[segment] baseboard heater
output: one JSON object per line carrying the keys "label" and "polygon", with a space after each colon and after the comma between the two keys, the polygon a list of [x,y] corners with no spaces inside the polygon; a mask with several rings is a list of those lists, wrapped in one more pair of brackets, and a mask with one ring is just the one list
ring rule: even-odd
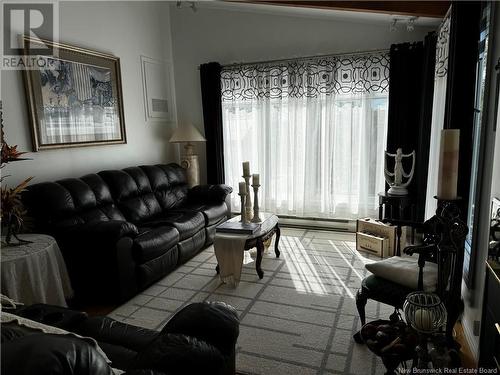
{"label": "baseboard heater", "polygon": [[[278,215],[279,219],[280,226],[284,227],[317,230],[329,230],[336,231],[349,232],[356,233],[356,221],[347,219],[324,218],[306,217],[300,217],[284,215]],[[233,217],[239,215],[239,213],[233,213]]]}

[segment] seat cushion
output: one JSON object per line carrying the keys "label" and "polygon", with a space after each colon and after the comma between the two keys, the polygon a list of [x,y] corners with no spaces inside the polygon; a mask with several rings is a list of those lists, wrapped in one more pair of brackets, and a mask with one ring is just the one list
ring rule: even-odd
{"label": "seat cushion", "polygon": [[[418,257],[406,256],[395,256],[379,261],[366,264],[365,268],[375,275],[403,286],[415,290],[418,288],[418,278],[419,274]],[[423,289],[427,292],[432,292],[436,290],[438,275],[438,268],[437,264],[430,262],[426,262],[423,271]]]}
{"label": "seat cushion", "polygon": [[362,285],[361,290],[363,295],[367,298],[375,300],[396,307],[402,308],[408,294],[415,291],[414,289],[408,288],[374,275],[369,275],[362,280]]}
{"label": "seat cushion", "polygon": [[210,203],[206,204],[200,203],[191,203],[181,206],[174,211],[202,212],[205,220],[205,226],[210,226],[218,222],[222,219],[227,216],[227,205],[223,202],[221,203]]}
{"label": "seat cushion", "polygon": [[140,264],[156,258],[162,255],[179,242],[179,232],[174,227],[165,225],[152,228],[146,226],[139,228],[139,235],[134,239],[133,252],[134,259]]}
{"label": "seat cushion", "polygon": [[153,220],[148,221],[144,223],[144,226],[153,227],[162,227],[166,225],[173,227],[179,232],[179,240],[181,241],[190,237],[205,227],[205,220],[203,214],[199,212],[188,212],[190,211],[181,212],[177,211],[173,212],[168,211],[164,213],[159,217]]}

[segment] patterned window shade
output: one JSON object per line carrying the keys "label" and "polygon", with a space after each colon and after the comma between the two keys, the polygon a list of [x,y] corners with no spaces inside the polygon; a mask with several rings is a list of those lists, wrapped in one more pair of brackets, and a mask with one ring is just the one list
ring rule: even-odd
{"label": "patterned window shade", "polygon": [[222,101],[230,101],[289,98],[314,98],[321,95],[348,94],[387,93],[389,88],[389,53],[385,51],[359,54],[339,55],[324,57],[288,60],[269,63],[234,65],[224,67],[221,74],[222,90]]}
{"label": "patterned window shade", "polygon": [[450,23],[451,17],[449,12],[446,17],[443,21],[438,32],[438,36],[436,50],[435,78],[436,79],[447,76],[448,60],[449,45],[450,29]]}

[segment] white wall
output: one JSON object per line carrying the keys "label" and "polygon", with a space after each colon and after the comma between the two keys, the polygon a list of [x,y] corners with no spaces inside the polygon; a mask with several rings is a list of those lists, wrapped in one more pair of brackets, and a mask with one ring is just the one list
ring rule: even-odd
{"label": "white wall", "polygon": [[483,165],[483,185],[481,189],[481,198],[480,206],[476,208],[475,228],[478,232],[478,240],[473,249],[476,259],[473,289],[468,289],[463,282],[462,293],[465,303],[465,307],[462,319],[465,335],[472,352],[477,360],[479,353],[479,333],[477,329],[482,318],[482,309],[485,275],[485,263],[488,251],[491,202],[493,196],[500,197],[500,130],[493,132],[494,125],[496,73],[494,67],[500,57],[500,5],[495,3],[495,9],[493,15],[494,20],[491,29],[488,49],[493,62],[488,72],[489,94],[486,104],[488,109],[487,114],[487,124],[484,130],[486,132],[485,157]]}
{"label": "white wall", "polygon": [[[60,38],[61,42],[112,54],[121,58],[123,99],[127,137],[127,145],[111,145],[42,151],[30,154],[33,160],[13,163],[9,164],[1,173],[13,175],[6,181],[9,185],[20,181],[29,176],[37,176],[33,182],[38,182],[65,177],[77,176],[107,168],[117,168],[172,160],[176,153],[177,147],[170,146],[167,141],[173,125],[162,123],[146,123],[144,114],[140,59],[140,54],[157,59],[172,60],[172,54],[169,19],[169,4],[157,2],[95,2],[81,1],[79,2],[60,2]],[[2,71],[1,97],[3,101],[5,130],[8,143],[18,145],[21,150],[31,151],[31,138],[24,90],[21,73],[17,71]]]}
{"label": "white wall", "polygon": [[[191,9],[172,6],[170,11],[176,88],[177,111],[179,122],[188,121],[194,123],[203,134],[203,121],[199,72],[198,68],[200,64],[215,61],[224,64],[239,62],[248,62],[317,55],[391,48],[390,44],[411,41],[422,40],[429,29],[416,28],[415,32],[409,33],[402,26],[398,32],[389,31],[389,22],[379,23],[356,23],[331,19],[304,17],[275,14],[263,14],[224,9],[217,9],[201,7],[195,13]],[[203,182],[205,179],[205,152],[203,144],[198,144]]]}

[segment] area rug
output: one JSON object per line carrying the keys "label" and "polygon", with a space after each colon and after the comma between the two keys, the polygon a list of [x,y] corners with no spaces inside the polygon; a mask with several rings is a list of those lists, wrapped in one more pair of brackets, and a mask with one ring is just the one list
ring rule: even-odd
{"label": "area rug", "polygon": [[[384,373],[383,364],[365,346],[354,343],[351,336],[360,328],[355,303],[355,295],[361,280],[367,274],[363,264],[370,261],[367,256],[356,251],[353,234],[324,231],[300,230],[283,228],[280,243],[281,257],[276,259],[271,247],[262,260],[264,278],[259,280],[255,270],[255,263],[251,261],[244,265],[240,284],[235,288],[221,283],[215,272],[216,260],[213,247],[209,247],[187,263],[145,291],[112,312],[111,317],[130,324],[160,330],[173,314],[187,304],[197,301],[210,300],[224,301],[237,309],[241,320],[240,333],[237,345],[237,370],[246,374],[360,374],[371,375]],[[392,311],[392,307],[369,301],[366,310],[368,320],[388,317]]]}

